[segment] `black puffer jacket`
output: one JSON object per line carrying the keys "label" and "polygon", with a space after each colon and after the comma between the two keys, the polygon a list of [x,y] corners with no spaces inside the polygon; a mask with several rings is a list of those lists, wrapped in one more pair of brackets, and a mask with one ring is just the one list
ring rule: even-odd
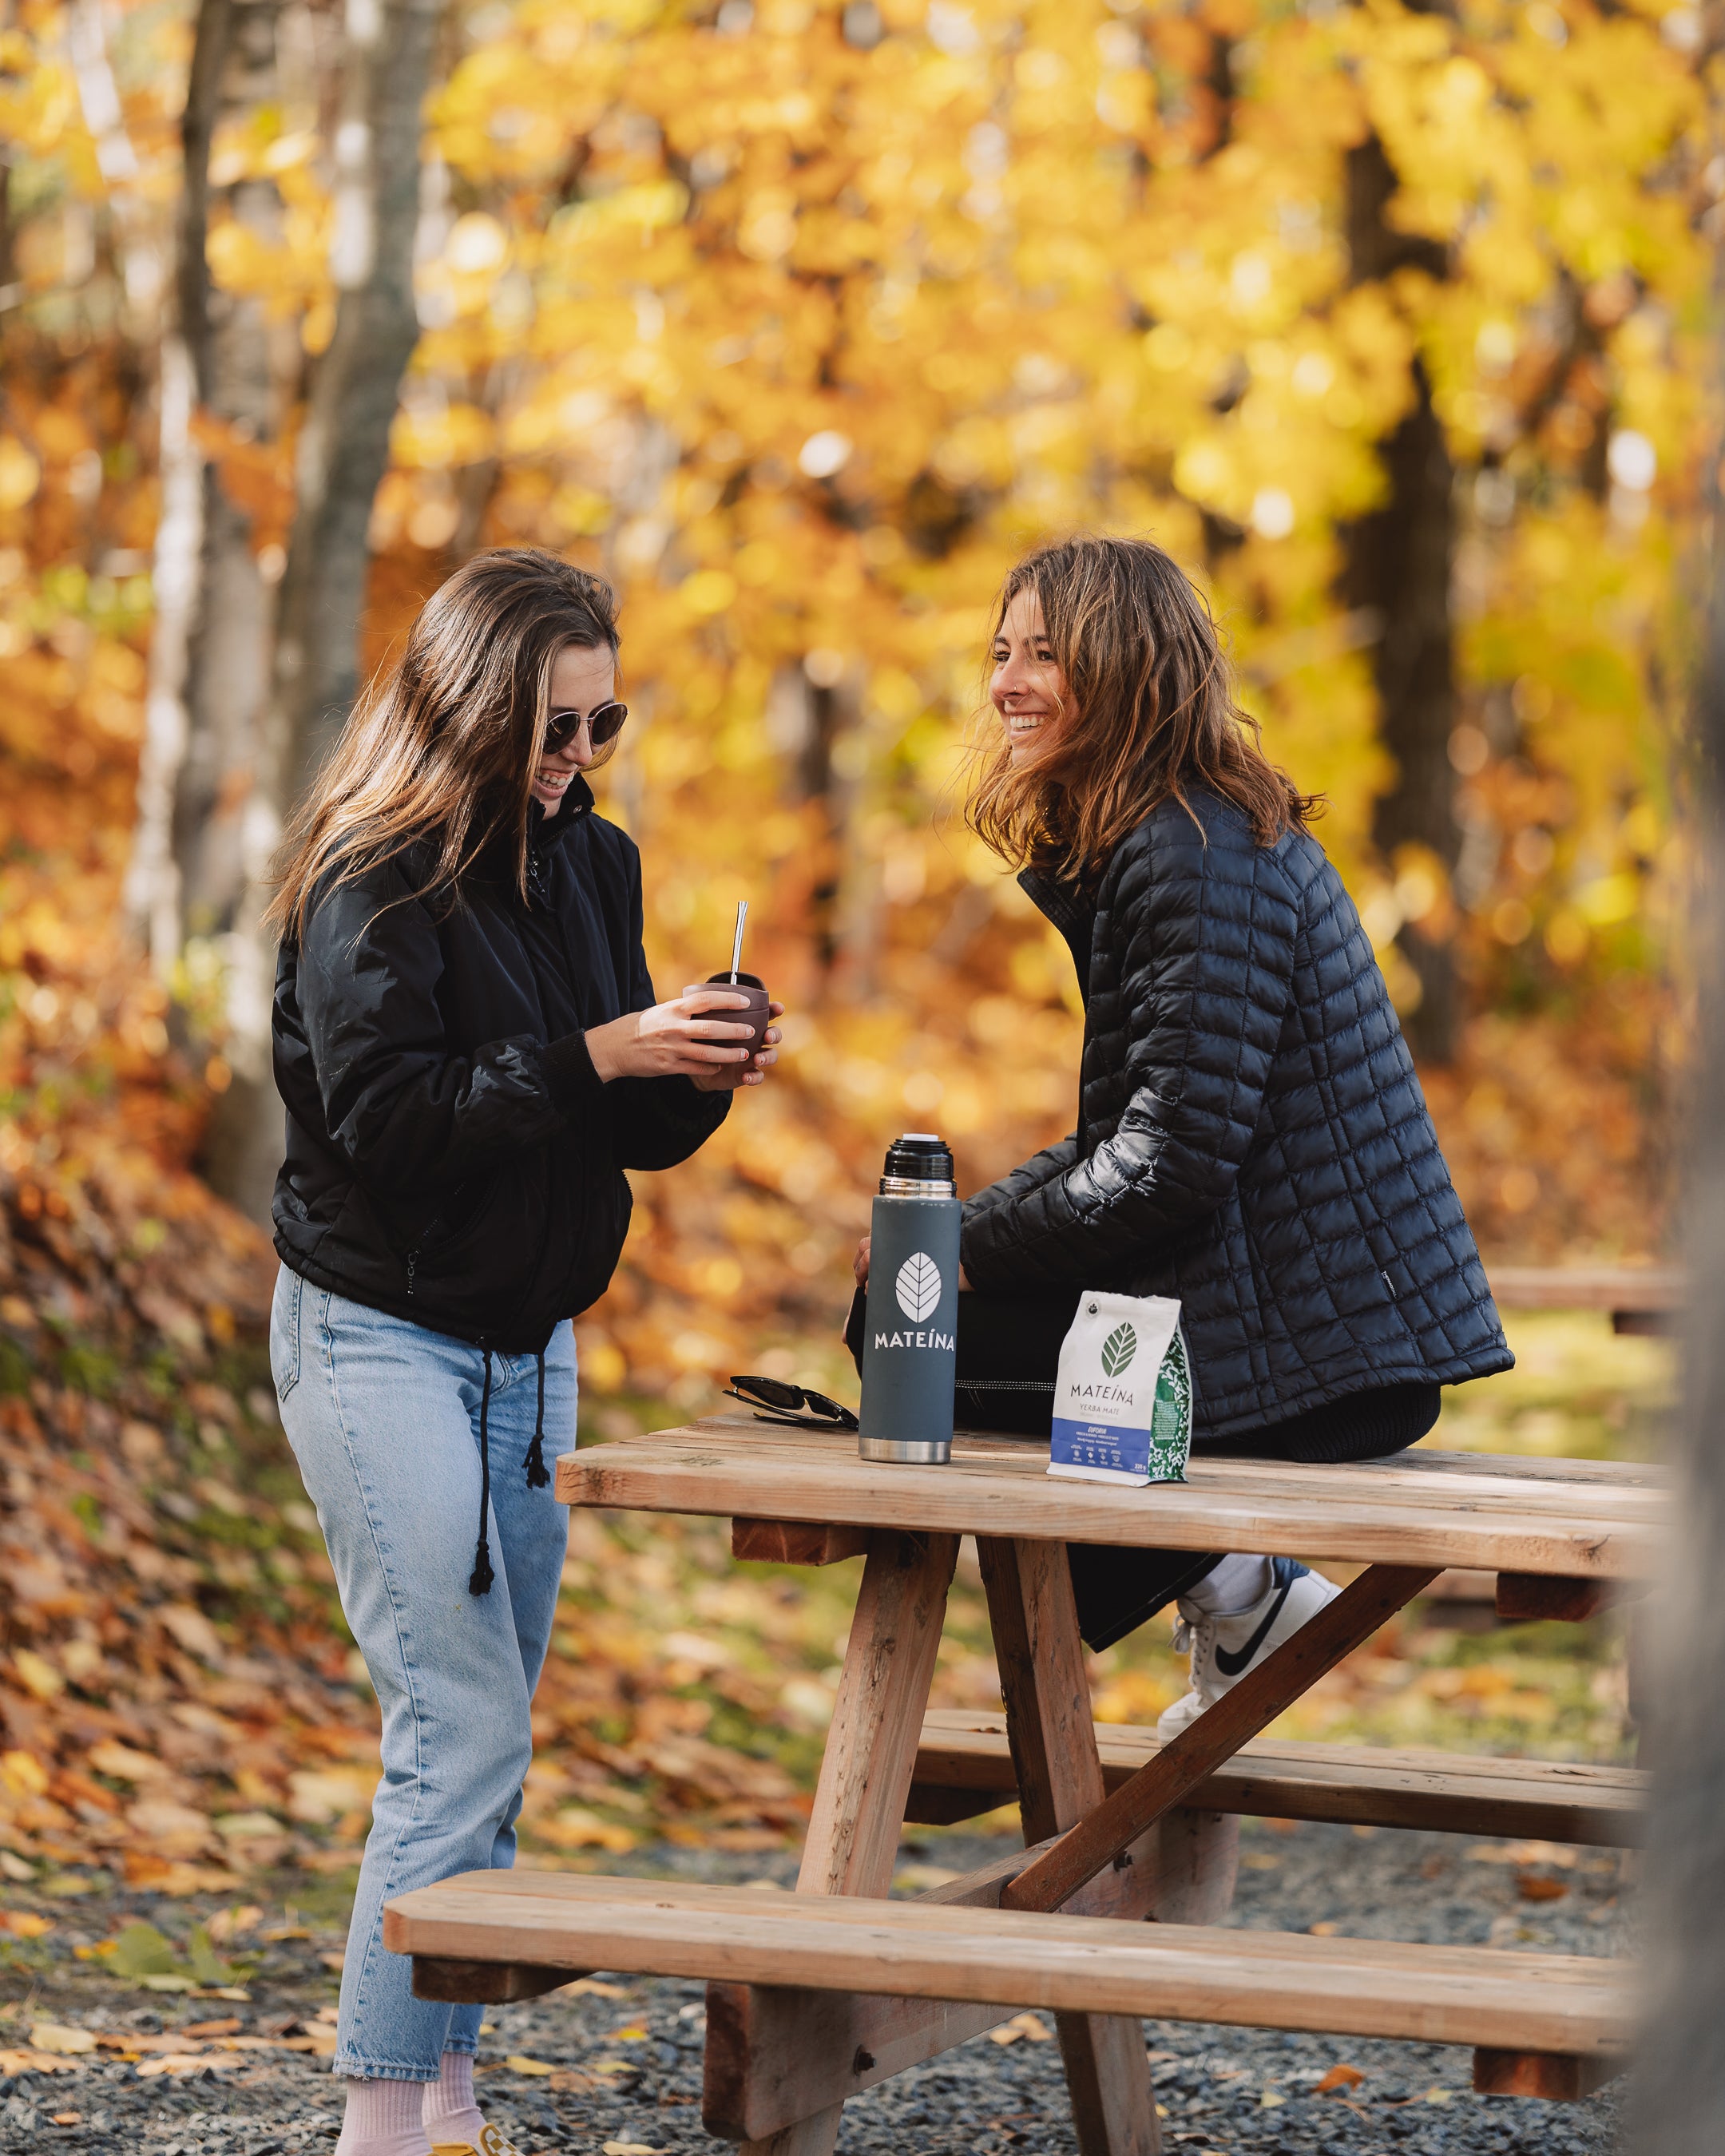
{"label": "black puffer jacket", "polygon": [[685,1078],[598,1080],[583,1032],[656,1000],[643,956],[640,859],[631,839],[593,812],[593,794],[578,777],[554,817],[533,814],[531,901],[524,907],[504,872],[476,877],[458,909],[408,898],[426,872],[413,855],[357,883],[324,891],[312,906],[302,944],[283,943],[275,996],[274,1069],[288,1111],[287,1152],[272,1204],[277,1249],[285,1265],[310,1281],[375,1308],[511,1354],[539,1352],[558,1322],[588,1306],[607,1286],[624,1241],[632,1200],[623,1168],[665,1168],[691,1155],[726,1114],[729,1092],[702,1092]]}
{"label": "black puffer jacket", "polygon": [[1512,1366],[1482,1267],[1450,1180],[1385,985],[1353,903],[1315,839],[1295,831],[1262,848],[1233,805],[1199,793],[1191,815],[1173,801],[1163,804],[1121,843],[1106,865],[1092,907],[1052,880],[1028,871],[1019,881],[1073,947],[1086,1006],[1078,1131],[967,1202],[961,1250],[975,1287],[1013,1295],[1092,1287],[1179,1297],[1196,1379],[1195,1435],[1213,1440],[1259,1429],[1355,1392],[1402,1383],[1454,1383]]}

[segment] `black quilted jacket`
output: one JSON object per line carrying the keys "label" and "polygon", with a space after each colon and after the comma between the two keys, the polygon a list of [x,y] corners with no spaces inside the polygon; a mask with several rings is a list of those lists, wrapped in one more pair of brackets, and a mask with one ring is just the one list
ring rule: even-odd
{"label": "black quilted jacket", "polygon": [[473,878],[459,908],[410,897],[428,871],[418,855],[316,896],[301,942],[283,941],[273,1011],[275,1075],[288,1111],[286,1156],[273,1199],[276,1248],[284,1263],[316,1285],[435,1330],[511,1353],[537,1353],[559,1322],[588,1307],[605,1289],[624,1242],[632,1202],[624,1169],[671,1167],[694,1152],[727,1113],[729,1092],[699,1091],[684,1076],[598,1080],[583,1032],[656,1000],[643,953],[641,865],[633,840],[593,811],[592,793],[578,778],[552,817],[531,809],[530,901],[523,905],[501,864]]}
{"label": "black quilted jacket", "polygon": [[1156,808],[1114,851],[1091,906],[1065,886],[1029,870],[1019,880],[1072,947],[1086,1002],[1078,1130],[966,1203],[961,1250],[976,1288],[1016,1295],[1090,1287],[1178,1297],[1196,1378],[1195,1435],[1231,1438],[1362,1390],[1406,1383],[1453,1383],[1511,1368],[1513,1362],[1372,947],[1342,881],[1312,837],[1296,831],[1263,848],[1234,806],[1204,793]]}

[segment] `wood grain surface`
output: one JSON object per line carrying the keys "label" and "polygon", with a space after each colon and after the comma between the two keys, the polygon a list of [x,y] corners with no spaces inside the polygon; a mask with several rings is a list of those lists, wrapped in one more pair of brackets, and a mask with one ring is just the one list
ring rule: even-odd
{"label": "wood grain surface", "polygon": [[[1609,1847],[1639,1846],[1644,1833],[1648,1776],[1633,1767],[1448,1754],[1434,1750],[1330,1745],[1284,1739],[1252,1739],[1188,1794],[1188,1804],[1229,1814],[1429,1830]],[[937,1709],[925,1717],[908,1815],[913,1821],[927,1816],[922,1806],[939,1804],[942,1821],[962,1820],[1010,1801],[1016,1793],[1004,1715],[999,1711]],[[1163,1748],[1149,1727],[1097,1724],[1095,1732],[1106,1789],[1111,1792]],[[973,1799],[968,1809],[948,1800],[963,1795]]]}
{"label": "wood grain surface", "polygon": [[1418,1593],[1432,1575],[1425,1567],[1379,1565],[1369,1567],[1249,1671],[1003,1891],[1003,1906],[1022,1910],[1055,1911],[1125,1851],[1158,1819],[1189,1799],[1192,1790]]}
{"label": "wood grain surface", "polygon": [[1290,1551],[1337,1559],[1606,1579],[1655,1577],[1668,1541],[1666,1484],[1655,1470],[1411,1451],[1389,1461],[1335,1468],[1209,1458],[1193,1461],[1186,1482],[1132,1490],[1048,1478],[1046,1446],[1032,1440],[959,1435],[947,1467],[864,1463],[850,1436],[773,1430],[734,1417],[716,1417],[685,1427],[586,1448],[557,1460],[557,1494],[572,1504],[944,1532],[1275,1554]]}
{"label": "wood grain surface", "polygon": [[854,1991],[865,1989],[1014,2005],[1388,2037],[1579,2056],[1617,2056],[1625,2048],[1639,1998],[1634,1964],[1563,1955],[1183,1926],[1137,1925],[1061,1916],[565,1874],[474,1872],[398,1897],[385,1912],[385,1943],[395,1953]]}

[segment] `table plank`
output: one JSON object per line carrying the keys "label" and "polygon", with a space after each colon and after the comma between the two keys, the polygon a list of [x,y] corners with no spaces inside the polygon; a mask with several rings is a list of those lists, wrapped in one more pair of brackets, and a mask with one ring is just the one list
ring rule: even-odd
{"label": "table plank", "polygon": [[1686,1297],[1686,1270],[1671,1265],[1625,1266],[1600,1264],[1574,1266],[1492,1266],[1487,1276],[1493,1298],[1500,1310],[1553,1310],[1588,1309],[1647,1313],[1680,1312]]}
{"label": "table plank", "polygon": [[[1378,1748],[1260,1738],[1249,1742],[1188,1796],[1194,1806],[1253,1815],[1394,1826],[1611,1847],[1639,1845],[1647,1802],[1645,1772],[1627,1766],[1450,1754],[1427,1748]],[[935,1709],[925,1715],[911,1816],[916,1817],[915,1791],[969,1793],[976,1812],[1009,1801],[1016,1790],[1006,1746],[1004,1716],[998,1710]],[[1096,1733],[1106,1788],[1116,1789],[1163,1748],[1151,1727],[1098,1724]]]}
{"label": "table plank", "polygon": [[569,1504],[1019,1537],[1275,1554],[1291,1550],[1330,1559],[1631,1580],[1655,1577],[1668,1542],[1666,1484],[1646,1469],[1599,1475],[1600,1462],[1574,1463],[1574,1474],[1553,1474],[1551,1461],[1481,1462],[1481,1455],[1403,1455],[1392,1462],[1323,1468],[1206,1457],[1193,1462],[1186,1482],[1136,1491],[1048,1478],[1045,1447],[1033,1441],[959,1435],[949,1466],[923,1467],[862,1462],[850,1436],[771,1430],[740,1417],[725,1417],[564,1454],[557,1463],[557,1494]]}

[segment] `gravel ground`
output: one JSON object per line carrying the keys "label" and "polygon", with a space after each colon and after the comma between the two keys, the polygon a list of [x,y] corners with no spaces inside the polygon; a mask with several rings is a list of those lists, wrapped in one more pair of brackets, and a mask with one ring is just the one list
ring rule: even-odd
{"label": "gravel ground", "polygon": [[[341,2106],[326,2066],[341,1940],[339,1883],[324,1882],[318,1907],[265,1916],[224,1948],[245,1965],[243,1998],[148,1992],[118,1981],[88,1948],[141,1918],[181,1940],[216,1907],[114,1892],[50,1900],[9,1886],[3,1895],[15,1933],[39,1912],[54,1927],[34,1939],[0,1934],[1,2152],[75,2151],[81,2156],[294,2156],[332,2147]],[[1433,2046],[1152,2023],[1146,2027],[1168,2148],[1205,2156],[1599,2156],[1615,2147],[1620,2085],[1571,2107],[1473,2096],[1467,2053]],[[1235,1922],[1248,1927],[1537,1948],[1597,1954],[1625,1948],[1616,1856],[1430,1835],[1248,1823]],[[524,2153],[660,2151],[669,2156],[716,2148],[699,2123],[703,1990],[695,1984],[617,1979],[494,2011],[480,2053],[480,2101]],[[839,2156],[1072,2156],[1075,2148],[1050,2020],[1027,2015],[1011,2044],[981,2038],[856,2100],[847,2108]],[[647,1849],[613,1868],[735,1881],[794,1877],[794,1856]],[[900,1882],[910,1892],[986,1861],[1005,1845],[973,1835],[919,1832],[906,1842]],[[18,2064],[45,2025],[48,2041],[96,2048],[63,2053],[64,2071]]]}

